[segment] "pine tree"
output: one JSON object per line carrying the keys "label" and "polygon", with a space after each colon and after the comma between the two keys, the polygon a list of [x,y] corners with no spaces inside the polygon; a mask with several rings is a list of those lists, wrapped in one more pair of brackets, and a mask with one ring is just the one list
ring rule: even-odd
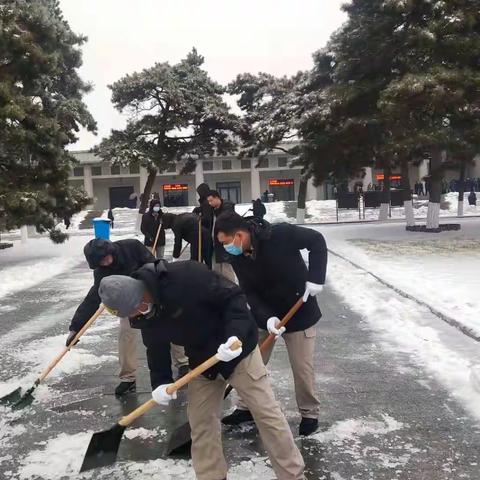
{"label": "pine tree", "polygon": [[[427,228],[439,228],[439,213],[444,171],[454,161],[462,170],[465,163],[471,161],[480,149],[480,22],[478,0],[457,0],[433,2],[419,0],[415,2],[393,2],[397,11],[405,20],[402,27],[409,39],[409,48],[397,57],[407,66],[403,75],[386,88],[379,103],[385,118],[394,132],[394,142],[403,148],[426,151],[430,158],[430,197]],[[415,9],[420,5],[424,10],[420,19]]]}
{"label": "pine tree", "polygon": [[62,15],[57,0],[3,0],[0,4],[0,229],[10,229],[28,224],[35,225],[39,232],[50,231],[53,241],[62,241],[66,238],[54,229],[56,221],[79,211],[89,202],[83,191],[68,187],[68,175],[74,160],[66,150],[67,146],[76,141],[76,134],[81,126],[95,132],[96,125],[82,100],[83,96],[91,87],[82,81],[76,71],[82,64],[80,48],[87,39],[73,33]]}
{"label": "pine tree", "polygon": [[224,88],[209,78],[207,72],[201,68],[205,60],[194,48],[184,59],[174,66],[167,63],[157,63],[153,67],[127,75],[110,86],[112,93],[112,102],[117,110],[129,116],[127,126],[122,130],[114,130],[109,137],[103,140],[96,150],[102,158],[124,166],[136,164],[147,168],[149,174],[143,194],[140,213],[145,211],[150,193],[157,173],[164,171],[177,162],[187,160],[183,171],[188,172],[194,167],[196,159],[216,153],[227,154],[235,149],[236,144],[232,135],[240,127],[237,117],[231,113],[222,96],[225,92]]}

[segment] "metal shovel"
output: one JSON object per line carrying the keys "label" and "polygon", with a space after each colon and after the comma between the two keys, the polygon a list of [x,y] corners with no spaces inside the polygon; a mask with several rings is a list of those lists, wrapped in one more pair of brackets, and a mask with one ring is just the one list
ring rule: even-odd
{"label": "metal shovel", "polygon": [[22,395],[20,387],[0,399],[0,404],[6,404],[11,405],[15,409],[24,408],[32,403],[34,399],[33,392],[63,358],[77,342],[80,338],[102,313],[106,309],[102,303],[95,313],[76,335],[68,347],[64,347],[63,349],[54,359],[35,381],[33,385]]}
{"label": "metal shovel", "polygon": [[[157,405],[157,404],[152,398],[128,415],[122,418],[110,429],[105,431],[94,433],[89,444],[80,472],[113,464],[116,460],[121,440],[125,429],[138,418]],[[215,354],[183,377],[167,387],[167,393],[170,395],[184,386],[220,361]],[[238,341],[232,345],[231,350],[236,350],[242,347],[242,342]]]}

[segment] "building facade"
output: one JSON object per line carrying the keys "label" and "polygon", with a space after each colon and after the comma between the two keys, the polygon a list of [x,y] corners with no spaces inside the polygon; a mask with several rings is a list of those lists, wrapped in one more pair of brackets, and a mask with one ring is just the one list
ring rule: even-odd
{"label": "building facade", "polygon": [[[218,190],[222,197],[237,203],[248,203],[257,198],[261,198],[265,191],[273,193],[275,200],[293,200],[297,198],[300,181],[301,168],[290,166],[290,158],[284,154],[271,154],[263,159],[239,159],[233,156],[205,158],[197,161],[195,171],[184,176],[179,173],[184,165],[180,163],[166,172],[158,173],[151,192],[157,194],[166,207],[194,205],[197,203],[196,187],[202,183],[206,183],[213,189]],[[122,167],[102,161],[99,157],[88,151],[71,152],[79,163],[72,169],[69,181],[71,185],[82,187],[93,200],[93,208],[100,210],[118,207],[136,207],[139,197],[145,186],[148,174],[145,168],[136,166]],[[307,200],[326,198],[325,186],[314,187],[312,182],[308,183]]]}

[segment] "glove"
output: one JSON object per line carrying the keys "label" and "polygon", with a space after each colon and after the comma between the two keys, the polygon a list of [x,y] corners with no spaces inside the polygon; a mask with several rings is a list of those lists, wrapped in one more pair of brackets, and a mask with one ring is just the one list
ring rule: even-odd
{"label": "glove", "polygon": [[303,301],[305,302],[307,301],[309,296],[313,296],[314,297],[322,292],[323,288],[323,285],[318,284],[307,281],[305,287],[305,292],[303,296]]}
{"label": "glove", "polygon": [[169,388],[169,384],[163,384],[165,385],[161,385],[154,390],[152,392],[152,397],[155,402],[160,405],[168,405],[170,401],[177,398],[177,393],[176,391],[169,395],[166,390],[168,386]]}
{"label": "glove", "polygon": [[279,318],[275,317],[272,317],[268,319],[267,324],[267,329],[269,333],[275,335],[275,339],[277,339],[281,336],[282,336],[286,329],[285,327],[277,328],[280,322]]}
{"label": "glove", "polygon": [[235,336],[233,336],[228,339],[226,343],[220,345],[217,351],[216,355],[217,359],[224,362],[228,362],[238,357],[242,352],[242,347],[235,350],[231,350],[231,346],[237,341],[240,340]]}
{"label": "glove", "polygon": [[[68,335],[66,341],[66,346],[69,347],[72,342],[74,338],[77,334],[78,332],[71,330]],[[76,345],[79,341],[78,339],[72,346]]]}

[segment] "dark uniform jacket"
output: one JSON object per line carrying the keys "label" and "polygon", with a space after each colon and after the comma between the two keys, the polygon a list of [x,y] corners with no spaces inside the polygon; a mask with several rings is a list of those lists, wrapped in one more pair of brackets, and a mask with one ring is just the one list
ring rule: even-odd
{"label": "dark uniform jacket", "polygon": [[[281,319],[304,293],[306,280],[319,284],[325,284],[327,261],[327,248],[323,235],[314,230],[285,223],[271,225],[266,221],[253,218],[249,220],[253,249],[252,256],[232,256],[230,261],[239,281],[241,289],[246,293],[249,304],[259,327],[266,330],[267,319],[274,316]],[[292,332],[304,330],[316,324],[322,315],[315,297],[309,297],[308,301],[304,304],[287,325],[286,330]],[[308,270],[300,252],[303,248],[309,250],[309,267]]]}
{"label": "dark uniform jacket", "polygon": [[156,261],[154,257],[148,249],[139,241],[135,239],[128,239],[112,242],[112,251],[107,253],[112,255],[114,259],[113,264],[107,267],[98,267],[94,269],[94,283],[87,295],[76,311],[71,321],[70,330],[79,331],[95,312],[98,308],[101,302],[98,292],[99,285],[103,277],[111,275],[129,275],[147,263]]}
{"label": "dark uniform jacket", "polygon": [[[152,264],[146,265],[132,275],[132,277],[142,280],[150,293],[154,296],[154,310],[147,318],[143,317],[135,321],[141,322],[141,328],[145,331],[147,322],[152,321],[152,332],[163,336],[162,340],[184,346],[191,368],[195,368],[216,353],[219,346],[232,336],[237,336],[243,343],[242,355],[230,362],[221,362],[207,371],[204,375],[213,380],[219,373],[227,380],[238,363],[253,351],[258,341],[257,327],[247,304],[247,299],[238,286],[198,262],[188,261],[170,263],[160,260]],[[132,320],[132,327],[136,322]]]}
{"label": "dark uniform jacket", "polygon": [[[161,209],[156,216],[153,213],[153,204],[159,204],[155,201],[152,201],[150,205],[149,211],[142,215],[141,230],[145,237],[144,242],[145,246],[153,247],[159,226],[160,226],[163,213]],[[165,229],[161,228],[157,244],[157,246],[165,246],[166,240],[165,233]]]}

